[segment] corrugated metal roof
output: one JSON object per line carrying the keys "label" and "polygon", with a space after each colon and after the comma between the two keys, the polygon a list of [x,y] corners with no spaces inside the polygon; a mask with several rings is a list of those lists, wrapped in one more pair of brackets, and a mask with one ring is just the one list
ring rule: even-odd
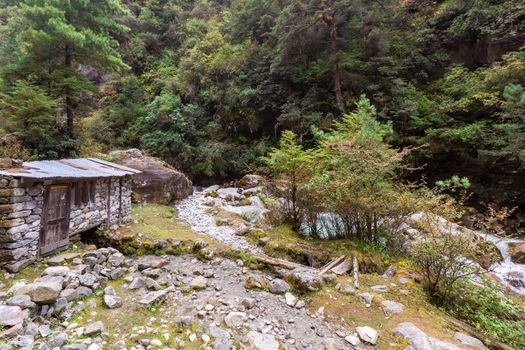
{"label": "corrugated metal roof", "polygon": [[139,173],[140,171],[121,165],[95,158],[81,158],[77,159],[70,159],[24,162],[21,167],[0,170],[0,175],[6,175],[16,177],[36,179],[71,179],[88,178],[119,177]]}

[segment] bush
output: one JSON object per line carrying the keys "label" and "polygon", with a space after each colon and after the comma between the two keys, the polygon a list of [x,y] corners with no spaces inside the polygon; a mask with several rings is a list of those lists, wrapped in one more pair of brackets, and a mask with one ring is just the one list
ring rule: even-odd
{"label": "bush", "polygon": [[465,321],[473,326],[477,330],[483,333],[509,345],[516,349],[525,349],[525,309],[524,305],[505,296],[498,289],[495,284],[488,284],[481,288],[467,282],[468,283],[459,283],[452,297],[445,306],[454,316]]}
{"label": "bush", "polygon": [[416,266],[418,266],[423,278],[423,286],[433,300],[441,302],[449,299],[452,295],[456,286],[460,282],[483,275],[485,271],[479,264],[475,263],[478,242],[471,239],[468,235],[436,232],[431,228],[428,233],[417,242],[413,247],[411,252]]}

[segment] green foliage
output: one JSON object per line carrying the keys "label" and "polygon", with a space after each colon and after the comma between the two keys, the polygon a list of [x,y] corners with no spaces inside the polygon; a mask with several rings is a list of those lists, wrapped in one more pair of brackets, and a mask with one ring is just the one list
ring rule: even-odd
{"label": "green foliage", "polygon": [[45,91],[36,86],[32,86],[21,80],[6,93],[0,95],[0,113],[7,116],[6,123],[4,127],[6,132],[15,134],[21,142],[23,147],[32,151],[34,157],[51,158],[56,158],[60,152],[60,141],[61,137],[58,132],[55,120],[57,111],[56,101],[48,96]]}
{"label": "green foliage", "polygon": [[490,284],[481,288],[473,285],[467,282],[459,284],[454,292],[454,296],[445,304],[445,308],[459,318],[470,324],[477,330],[507,344],[516,349],[520,349],[525,347],[525,307],[522,302],[503,295],[495,284]]}
{"label": "green foliage", "polygon": [[277,186],[279,194],[286,200],[283,204],[286,217],[293,226],[294,229],[298,229],[303,221],[304,211],[304,203],[307,189],[306,187],[312,175],[312,168],[314,160],[320,156],[320,151],[310,149],[306,150],[298,143],[297,136],[291,131],[284,131],[281,136],[278,148],[274,148],[269,152],[268,156],[263,158],[270,170],[279,181]]}
{"label": "green foliage", "polygon": [[[55,104],[64,108],[67,120],[64,128],[71,140],[61,144],[68,146],[61,150],[60,155],[71,154],[75,151],[74,132],[74,112],[79,110],[83,104],[84,94],[95,93],[95,88],[91,82],[81,74],[77,67],[88,65],[97,69],[101,72],[109,72],[126,68],[116,49],[117,44],[112,35],[125,31],[126,27],[116,22],[114,17],[124,12],[119,1],[113,0],[79,1],[22,0],[6,9],[7,25],[2,27],[0,45],[0,78],[7,88],[12,88],[13,84],[20,80],[43,89],[49,97],[55,99]],[[45,153],[40,156],[49,157]]]}

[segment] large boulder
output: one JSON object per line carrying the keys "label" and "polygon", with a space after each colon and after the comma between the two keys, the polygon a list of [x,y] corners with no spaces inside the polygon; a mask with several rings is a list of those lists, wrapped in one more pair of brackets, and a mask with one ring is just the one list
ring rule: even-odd
{"label": "large boulder", "polygon": [[63,284],[64,279],[59,276],[45,276],[35,280],[33,283],[28,286],[28,294],[33,302],[37,304],[50,304],[56,301],[60,294],[62,290]]}
{"label": "large boulder", "polygon": [[145,155],[139,149],[128,149],[130,150],[115,151],[110,154],[114,161],[135,169],[141,171],[141,173],[132,175],[132,179],[133,201],[143,203],[151,203],[168,204],[174,201],[183,199],[191,195],[193,191],[192,182],[183,173],[176,170],[168,164],[157,158]]}
{"label": "large boulder", "polygon": [[406,338],[409,344],[403,350],[458,350],[460,349],[452,344],[434,338],[429,336],[413,324],[408,322],[403,322],[405,323],[401,323],[392,331],[394,335]]}

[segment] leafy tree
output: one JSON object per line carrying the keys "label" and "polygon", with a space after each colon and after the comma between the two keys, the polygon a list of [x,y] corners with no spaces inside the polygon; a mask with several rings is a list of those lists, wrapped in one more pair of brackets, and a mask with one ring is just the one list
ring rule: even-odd
{"label": "leafy tree", "polygon": [[263,159],[273,174],[279,181],[277,185],[280,195],[284,196],[285,202],[282,204],[286,213],[287,218],[293,226],[294,229],[298,229],[303,221],[303,214],[305,209],[303,205],[306,190],[306,186],[312,175],[312,168],[314,160],[320,155],[313,149],[305,150],[298,142],[297,137],[292,131],[284,131],[281,136],[278,148],[274,148],[269,152],[268,156]]}

